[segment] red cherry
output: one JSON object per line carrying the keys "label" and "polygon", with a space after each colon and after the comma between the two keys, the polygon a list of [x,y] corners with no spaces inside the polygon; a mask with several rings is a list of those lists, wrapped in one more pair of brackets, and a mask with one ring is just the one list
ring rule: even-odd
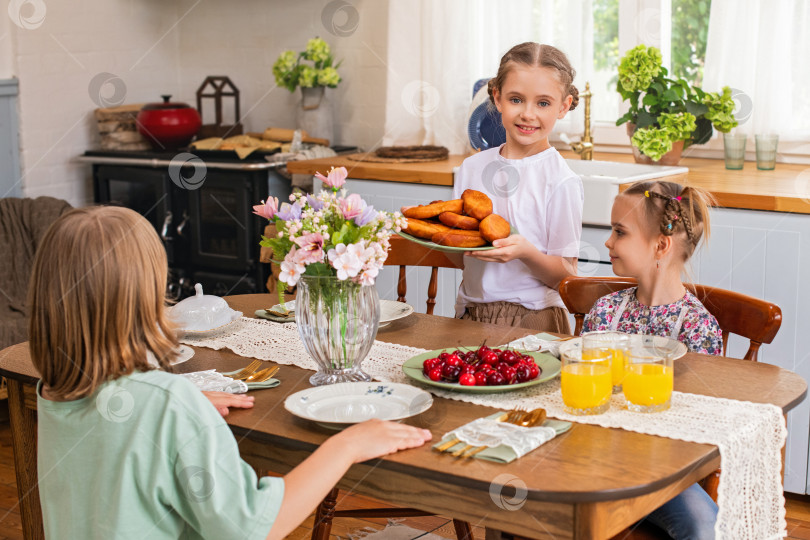
{"label": "red cherry", "polygon": [[460,366],[456,366],[445,364],[443,368],[441,368],[441,374],[443,378],[452,382],[457,381],[461,370]]}
{"label": "red cherry", "polygon": [[530,379],[533,379],[538,377],[541,372],[542,372],[540,368],[535,364],[530,366]]}
{"label": "red cherry", "polygon": [[442,378],[442,369],[440,368],[434,368],[427,374],[428,378],[432,381],[440,381]]}
{"label": "red cherry", "polygon": [[443,361],[447,359],[450,355],[450,353],[444,351],[437,357]]}
{"label": "red cherry", "polygon": [[498,362],[494,367],[497,371],[503,374],[505,369],[511,368],[511,367],[508,363],[504,362]]}
{"label": "red cherry", "polygon": [[474,374],[476,371],[476,366],[469,364],[463,364],[461,367],[461,373],[464,374]]}
{"label": "red cherry", "polygon": [[472,386],[476,385],[476,377],[469,373],[464,373],[460,376],[458,381],[460,385],[468,386]]}
{"label": "red cherry", "polygon": [[502,385],[506,383],[506,381],[504,377],[501,373],[497,372],[491,372],[487,377],[487,386],[497,386]]}
{"label": "red cherry", "polygon": [[445,361],[446,366],[447,365],[454,366],[460,366],[462,363],[462,361],[458,354],[454,353],[449,355]]}
{"label": "red cherry", "polygon": [[515,364],[521,359],[514,351],[508,350],[501,353],[501,360],[511,365]]}
{"label": "red cherry", "polygon": [[503,376],[509,384],[513,384],[515,382],[517,373],[515,367],[507,367],[501,372]]}
{"label": "red cherry", "polygon": [[491,351],[487,351],[481,355],[479,352],[479,356],[482,362],[489,365],[495,365],[499,360],[497,353]]}
{"label": "red cherry", "polygon": [[487,383],[487,374],[485,371],[482,370],[477,372],[474,374],[475,380],[477,386],[485,386]]}
{"label": "red cherry", "polygon": [[426,373],[437,367],[440,367],[441,363],[441,360],[437,358],[429,358],[423,362],[423,371]]}
{"label": "red cherry", "polygon": [[521,364],[515,368],[516,372],[516,378],[517,382],[525,382],[531,379],[531,367],[525,364]]}

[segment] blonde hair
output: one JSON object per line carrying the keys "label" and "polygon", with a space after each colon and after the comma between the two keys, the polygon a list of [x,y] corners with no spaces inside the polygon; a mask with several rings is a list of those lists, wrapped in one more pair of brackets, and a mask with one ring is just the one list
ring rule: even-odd
{"label": "blonde hair", "polygon": [[570,95],[573,99],[568,111],[575,110],[579,100],[579,93],[577,88],[572,84],[576,73],[565,54],[555,47],[534,42],[525,42],[511,48],[501,59],[497,75],[488,82],[488,91],[491,104],[495,104],[494,90],[501,92],[507,76],[514,64],[524,65],[530,67],[542,67],[551,68],[556,70],[564,98]]}
{"label": "blonde hair", "polygon": [[119,207],[92,207],[73,210],[60,217],[47,231],[36,253],[28,294],[31,316],[29,324],[30,349],[33,362],[50,394],[58,399],[71,400],[91,395],[101,383],[138,371],[145,371],[155,368],[148,362],[147,351],[153,353],[160,367],[169,372],[178,346],[174,329],[165,309],[165,291],[167,276],[167,259],[162,243],[150,223],[133,210]]}
{"label": "blonde hair", "polygon": [[642,181],[633,184],[619,196],[641,196],[643,200],[643,212],[651,233],[660,233],[666,236],[673,236],[679,241],[684,261],[691,257],[702,238],[708,239],[710,235],[709,207],[715,203],[711,194],[702,189],[665,181]]}

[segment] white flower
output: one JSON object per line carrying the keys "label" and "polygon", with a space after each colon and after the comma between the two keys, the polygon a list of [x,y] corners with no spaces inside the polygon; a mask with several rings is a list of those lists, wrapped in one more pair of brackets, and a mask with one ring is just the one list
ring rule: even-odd
{"label": "white flower", "polygon": [[358,277],[358,281],[361,285],[368,286],[374,285],[376,276],[378,275],[379,271],[378,266],[373,266],[363,270]]}
{"label": "white flower", "polygon": [[296,285],[299,279],[301,274],[305,271],[306,267],[302,264],[295,261],[296,255],[296,249],[294,246],[281,264],[281,271],[279,277],[280,280],[290,286]]}
{"label": "white flower", "polygon": [[356,252],[355,243],[347,247],[345,244],[340,243],[328,252],[328,258],[333,267],[337,269],[337,276],[339,280],[344,280],[356,277],[363,267],[363,263],[354,252]]}

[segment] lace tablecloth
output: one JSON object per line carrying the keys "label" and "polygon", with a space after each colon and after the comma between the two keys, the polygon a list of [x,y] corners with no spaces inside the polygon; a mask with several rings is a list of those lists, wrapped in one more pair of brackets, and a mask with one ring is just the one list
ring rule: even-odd
{"label": "lace tablecloth", "polygon": [[[424,388],[437,396],[503,409],[519,406],[545,408],[549,417],[699,443],[713,444],[719,448],[723,469],[718,488],[718,518],[715,530],[718,539],[753,540],[780,538],[786,535],[785,507],[781,478],[781,451],[787,432],[781,409],[773,405],[747,402],[674,392],[669,411],[653,414],[639,414],[626,410],[623,395],[614,395],[608,412],[595,416],[572,416],[564,412],[558,378],[544,384],[504,394],[468,394],[446,391],[432,387]],[[238,355],[317,370],[316,364],[305,352],[295,324],[281,324],[243,317],[235,329],[229,328],[230,333],[183,339],[182,343],[215,349],[229,348]],[[363,369],[378,381],[410,383],[401,370],[402,362],[426,350],[418,348],[376,341],[363,365]]]}

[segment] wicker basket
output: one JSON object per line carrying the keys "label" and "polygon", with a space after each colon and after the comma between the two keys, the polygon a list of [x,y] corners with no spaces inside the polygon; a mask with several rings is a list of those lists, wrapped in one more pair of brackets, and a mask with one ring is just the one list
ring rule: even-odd
{"label": "wicker basket", "polygon": [[94,112],[101,140],[101,148],[105,150],[147,150],[151,148],[150,144],[145,140],[137,130],[136,120],[138,113],[144,104],[133,104],[110,108],[98,108]]}

